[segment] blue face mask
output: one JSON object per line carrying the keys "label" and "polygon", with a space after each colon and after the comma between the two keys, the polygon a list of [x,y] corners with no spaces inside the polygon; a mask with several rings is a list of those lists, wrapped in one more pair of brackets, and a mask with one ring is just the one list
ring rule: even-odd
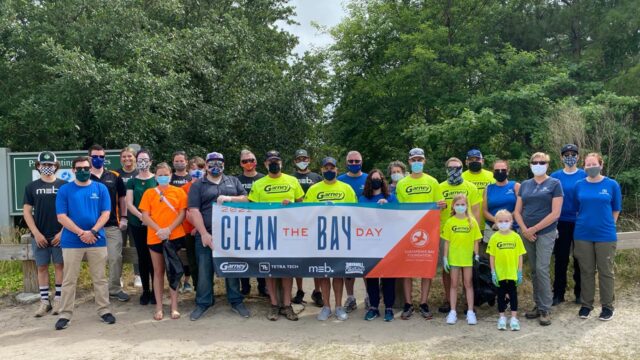
{"label": "blue face mask", "polygon": [[210,172],[212,176],[216,177],[222,174],[224,167],[223,166],[215,165],[211,167],[209,167],[209,172]]}
{"label": "blue face mask", "polygon": [[411,169],[412,173],[419,173],[423,172],[424,166],[425,165],[421,162],[417,161],[412,163],[411,164]]}
{"label": "blue face mask", "polygon": [[349,172],[355,174],[359,173],[361,171],[362,167],[362,165],[360,164],[348,164],[347,167]]}
{"label": "blue face mask", "polygon": [[157,183],[162,186],[164,185],[168,185],[170,182],[171,177],[169,176],[160,176],[160,175],[156,177],[156,179]]}
{"label": "blue face mask", "polygon": [[467,209],[467,206],[465,205],[455,205],[454,208],[454,212],[455,210],[456,214],[465,214]]}
{"label": "blue face mask", "polygon": [[195,179],[198,179],[202,177],[203,175],[203,171],[201,169],[197,169],[195,170],[191,170],[190,172],[190,176]]}
{"label": "blue face mask", "polygon": [[335,179],[337,173],[335,172],[337,171],[323,171],[322,174],[325,180],[330,181],[331,181],[334,179]]}
{"label": "blue face mask", "polygon": [[95,156],[93,156],[91,157],[92,165],[94,168],[99,169],[103,167],[106,159]]}

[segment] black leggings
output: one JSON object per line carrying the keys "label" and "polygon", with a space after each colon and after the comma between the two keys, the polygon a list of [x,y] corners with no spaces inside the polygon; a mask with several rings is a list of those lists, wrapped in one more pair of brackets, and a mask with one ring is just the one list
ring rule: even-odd
{"label": "black leggings", "polygon": [[380,296],[380,282],[382,283],[382,287],[383,297],[385,305],[385,309],[390,309],[393,307],[395,300],[395,278],[366,278],[366,284],[367,292],[371,306],[375,308],[379,308]]}
{"label": "black leggings", "polygon": [[507,302],[506,295],[509,295],[510,310],[514,312],[518,310],[518,306],[517,289],[516,282],[512,280],[503,280],[499,282],[500,287],[497,288],[498,296],[498,309],[501,314],[506,310]]}
{"label": "black leggings", "polygon": [[144,292],[150,292],[151,290],[150,281],[153,282],[153,267],[149,250],[147,243],[147,226],[128,225],[131,229],[135,244],[138,257],[138,263],[142,286]]}

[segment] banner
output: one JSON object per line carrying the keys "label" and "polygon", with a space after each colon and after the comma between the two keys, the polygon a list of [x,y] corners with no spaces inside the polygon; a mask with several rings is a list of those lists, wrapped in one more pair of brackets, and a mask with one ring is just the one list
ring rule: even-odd
{"label": "banner", "polygon": [[406,277],[431,278],[435,276],[438,258],[440,231],[440,215],[435,203],[409,204],[349,204],[297,203],[284,206],[276,203],[229,203],[222,207],[214,204],[212,217],[213,255],[216,274],[222,277],[380,277],[401,278]]}

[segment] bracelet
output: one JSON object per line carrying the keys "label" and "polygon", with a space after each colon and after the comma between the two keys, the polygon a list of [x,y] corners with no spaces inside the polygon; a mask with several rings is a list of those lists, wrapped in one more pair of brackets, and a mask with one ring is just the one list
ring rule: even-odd
{"label": "bracelet", "polygon": [[124,216],[120,216],[120,219],[124,219],[122,218],[127,219],[128,219],[127,215],[122,215]]}

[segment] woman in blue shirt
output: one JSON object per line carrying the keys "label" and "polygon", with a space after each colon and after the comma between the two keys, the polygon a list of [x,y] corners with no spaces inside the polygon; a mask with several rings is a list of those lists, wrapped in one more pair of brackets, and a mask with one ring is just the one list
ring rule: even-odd
{"label": "woman in blue shirt", "polygon": [[616,223],[621,210],[622,202],[620,187],[616,181],[602,175],[603,160],[600,154],[590,153],[585,158],[585,164],[584,168],[588,177],[576,183],[574,194],[575,206],[577,210],[576,226],[574,234],[575,243],[574,256],[578,259],[581,275],[581,296],[582,306],[579,312],[579,317],[584,319],[588,318],[593,306],[595,294],[595,273],[597,269],[602,309],[598,319],[605,321],[612,320],[614,313],[614,275],[613,271],[617,240]]}
{"label": "woman in blue shirt", "polygon": [[[392,308],[395,301],[395,278],[367,278],[365,280],[370,306],[365,316],[365,320],[373,320],[381,315],[378,309],[380,298],[380,283],[382,283],[382,288],[385,307],[384,321],[391,321],[395,318]],[[389,192],[389,187],[382,172],[377,169],[373,169],[368,175],[365,183],[363,192],[359,199],[359,203],[376,203],[380,205],[397,202],[395,196]]]}
{"label": "woman in blue shirt", "polygon": [[[482,208],[485,220],[485,225],[480,229],[484,229],[483,242],[480,247],[481,256],[485,256],[487,244],[492,235],[498,230],[495,224],[495,215],[498,211],[503,209],[508,210],[511,214],[514,211],[517,198],[517,194],[520,188],[520,183],[508,179],[509,173],[509,165],[507,160],[496,160],[493,165],[493,176],[497,183],[488,185],[483,195]],[[513,222],[514,230],[518,229],[517,223]]]}

